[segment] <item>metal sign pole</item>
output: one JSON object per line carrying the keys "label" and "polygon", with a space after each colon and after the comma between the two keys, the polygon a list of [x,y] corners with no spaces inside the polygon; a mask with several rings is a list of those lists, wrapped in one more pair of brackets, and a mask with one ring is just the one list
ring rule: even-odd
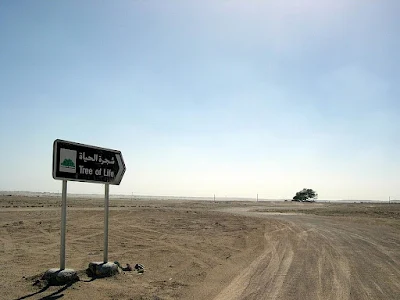
{"label": "metal sign pole", "polygon": [[61,239],[60,260],[60,270],[64,270],[65,268],[65,243],[66,223],[66,213],[67,205],[66,201],[67,197],[67,180],[63,180],[62,183],[62,200],[61,221]]}
{"label": "metal sign pole", "polygon": [[105,186],[105,204],[104,223],[104,260],[103,258],[104,263],[107,263],[108,261],[108,227],[109,207],[109,183],[106,183]]}

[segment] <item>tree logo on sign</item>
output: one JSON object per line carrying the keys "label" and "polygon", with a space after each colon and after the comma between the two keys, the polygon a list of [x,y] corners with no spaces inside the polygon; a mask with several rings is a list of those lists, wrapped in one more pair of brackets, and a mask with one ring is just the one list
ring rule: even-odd
{"label": "tree logo on sign", "polygon": [[60,151],[60,160],[59,171],[62,172],[72,173],[76,173],[76,163],[77,151],[63,148],[61,148]]}

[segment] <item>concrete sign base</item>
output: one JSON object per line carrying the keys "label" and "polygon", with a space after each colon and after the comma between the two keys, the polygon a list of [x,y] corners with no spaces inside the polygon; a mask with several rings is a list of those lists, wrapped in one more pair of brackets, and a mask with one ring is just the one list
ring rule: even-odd
{"label": "concrete sign base", "polygon": [[114,275],[119,273],[118,269],[118,265],[112,262],[106,262],[108,263],[100,262],[91,262],[90,264],[89,262],[88,272],[91,276],[96,277],[105,277],[114,276]]}
{"label": "concrete sign base", "polygon": [[43,274],[43,279],[48,281],[50,285],[62,285],[79,281],[79,276],[78,278],[77,272],[72,269],[65,269],[61,270],[56,268],[52,268],[45,272],[44,276]]}

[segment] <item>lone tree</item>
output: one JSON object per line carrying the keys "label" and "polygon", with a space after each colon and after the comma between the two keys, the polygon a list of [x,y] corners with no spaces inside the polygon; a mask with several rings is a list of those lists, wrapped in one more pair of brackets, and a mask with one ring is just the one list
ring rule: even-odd
{"label": "lone tree", "polygon": [[313,190],[304,188],[304,189],[296,193],[296,195],[294,196],[292,201],[307,202],[313,202],[318,198],[318,194]]}

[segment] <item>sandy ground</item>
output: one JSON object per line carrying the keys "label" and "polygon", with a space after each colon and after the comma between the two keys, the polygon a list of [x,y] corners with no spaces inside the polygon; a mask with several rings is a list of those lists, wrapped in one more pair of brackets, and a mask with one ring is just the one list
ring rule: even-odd
{"label": "sandy ground", "polygon": [[71,285],[63,286],[48,286],[38,280],[46,269],[59,267],[60,243],[60,199],[54,198],[11,196],[0,196],[0,299],[200,299],[215,300],[234,299],[400,299],[400,204],[305,204],[286,202],[224,202],[111,200],[109,231],[109,261],[118,261],[123,265],[140,263],[145,266],[145,272],[141,274],[125,271],[113,277],[91,280],[84,272],[90,262],[103,260],[103,207],[100,199],[68,199],[66,247],[66,267],[77,270],[81,280]]}

